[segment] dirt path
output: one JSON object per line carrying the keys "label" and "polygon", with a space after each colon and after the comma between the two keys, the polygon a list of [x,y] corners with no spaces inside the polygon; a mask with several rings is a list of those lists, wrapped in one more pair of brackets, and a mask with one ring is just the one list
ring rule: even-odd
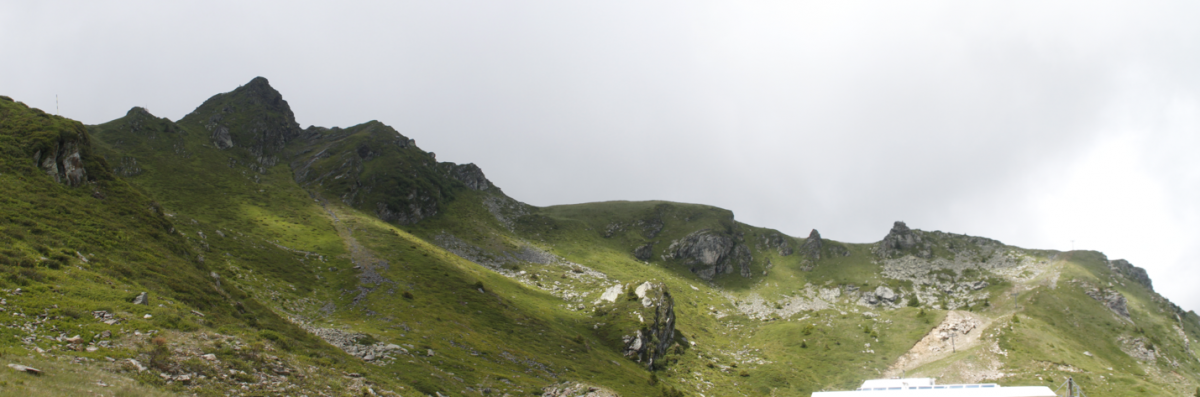
{"label": "dirt path", "polygon": [[334,209],[322,198],[318,198],[322,206],[332,219],[335,228],[350,254],[350,259],[354,265],[354,269],[359,271],[358,275],[360,282],[358,289],[358,295],[354,298],[352,306],[356,306],[372,292],[384,284],[396,285],[395,282],[384,277],[379,273],[389,269],[388,261],[380,259],[372,252],[361,245],[353,236],[354,228],[342,220]]}
{"label": "dirt path", "polygon": [[960,311],[950,311],[943,322],[932,330],[909,350],[892,364],[884,374],[885,378],[900,376],[904,371],[913,369],[922,365],[947,357],[957,350],[965,350],[979,345],[982,331],[990,325],[992,320],[970,312]]}

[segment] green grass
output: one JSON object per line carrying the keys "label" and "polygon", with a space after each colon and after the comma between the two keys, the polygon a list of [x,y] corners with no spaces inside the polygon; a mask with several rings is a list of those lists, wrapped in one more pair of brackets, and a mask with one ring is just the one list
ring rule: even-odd
{"label": "green grass", "polygon": [[[570,379],[603,386],[628,396],[658,395],[671,387],[688,394],[805,396],[816,390],[849,389],[882,373],[947,315],[930,305],[892,310],[859,306],[851,296],[827,309],[753,320],[734,305],[757,297],[772,305],[804,294],[808,288],[913,289],[912,282],[885,278],[872,244],[848,244],[826,239],[820,260],[812,262],[798,251],[805,240],[736,221],[730,211],[710,206],[659,201],[590,203],[539,208],[515,204],[497,188],[474,192],[452,176],[455,164],[440,163],[390,127],[374,121],[347,128],[298,130],[279,94],[257,81],[216,97],[176,123],[135,108],[122,118],[91,128],[0,98],[0,289],[22,288],[23,294],[7,296],[6,311],[27,314],[0,323],[18,326],[43,313],[43,325],[94,339],[103,332],[138,331],[170,336],[167,346],[191,346],[216,353],[223,365],[249,373],[278,361],[316,372],[294,382],[304,390],[354,390],[342,373],[360,373],[377,391],[478,396],[485,388],[500,394],[531,395],[545,386]],[[1053,270],[1031,280],[1009,279],[980,270],[942,271],[946,279],[987,280],[989,304],[969,308],[990,321],[984,343],[909,370],[909,374],[938,374],[957,366],[1002,361],[1003,384],[1053,384],[1073,375],[1091,396],[1172,395],[1194,389],[1200,368],[1174,327],[1180,326],[1193,342],[1200,339],[1195,313],[1184,313],[1178,321],[1172,304],[1141,286],[1114,277],[1101,253],[1021,250],[981,238],[924,231],[935,258],[952,259],[956,252],[981,261],[1012,248],[1021,256],[1051,261]],[[647,281],[662,282],[674,297],[678,342],[653,372],[621,355],[622,337],[639,327],[640,302],[593,303],[612,282],[632,286]],[[703,229],[729,236],[752,253],[751,278],[729,273],[703,281],[681,260],[662,259],[672,242]],[[47,389],[42,380],[10,377],[29,393],[77,393],[94,374],[105,374],[135,390],[196,392],[147,376],[94,366],[66,367],[36,356],[34,362],[63,372],[61,389]],[[363,334],[359,342],[396,343],[415,353],[381,365],[362,362],[306,332],[286,319]],[[89,142],[82,154],[92,181],[78,188],[57,183],[32,164],[32,155],[65,139]],[[67,350],[64,342],[33,338],[33,343],[58,357],[99,360],[154,356],[155,345],[143,337],[92,352]],[[544,250],[570,263],[507,262],[504,275],[459,257],[436,244],[451,235],[492,260],[509,260],[526,248]],[[1124,321],[1084,293],[1078,281],[1115,289],[1127,297],[1132,323]],[[1159,353],[1156,362],[1140,362],[1123,353],[1116,341],[1121,336],[1146,338]],[[19,342],[32,332],[0,326],[0,353],[26,358],[34,346]],[[234,138],[235,148],[217,150],[207,127],[217,113]],[[417,222],[379,220],[379,204],[394,212],[421,206],[425,218]],[[254,146],[254,134],[264,128],[295,135],[287,144]],[[114,327],[90,318],[92,310],[106,310],[127,321]],[[575,277],[570,262],[604,273],[604,280]],[[358,266],[375,266],[382,279],[363,282]],[[194,359],[180,364],[205,374],[221,372]],[[130,301],[140,290],[152,293],[152,306],[133,305]],[[786,256],[763,242],[777,237],[795,252]],[[568,302],[550,290],[555,284],[582,295]],[[632,251],[652,242],[651,259],[637,260]],[[487,207],[497,202],[510,203],[501,221]],[[998,355],[983,348],[992,341],[1008,355]]]}

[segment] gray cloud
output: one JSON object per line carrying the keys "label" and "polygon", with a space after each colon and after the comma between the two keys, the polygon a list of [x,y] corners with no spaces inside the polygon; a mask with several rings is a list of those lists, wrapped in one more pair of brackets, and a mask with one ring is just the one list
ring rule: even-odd
{"label": "gray cloud", "polygon": [[160,4],[22,3],[0,5],[0,80],[2,93],[49,111],[58,93],[64,114],[93,124],[119,117],[131,106],[145,106],[158,115],[178,119],[213,94],[263,75],[286,96],[302,125],[345,126],[376,119],[392,125],[444,160],[478,163],[510,195],[537,205],[623,199],[662,199],[710,204],[732,209],[742,221],[800,235],[815,227],[829,238],[857,242],[877,241],[897,219],[916,227],[982,235],[1026,247],[1068,249],[1071,243],[1125,257],[1149,270],[1161,292],[1188,309],[1200,309],[1200,296],[1185,281],[1200,279],[1193,241],[1200,238],[1197,142],[1200,131],[1200,30],[1192,20],[1198,5],[1178,2],[1088,2],[909,2],[890,4],[858,2],[608,2],[592,4],[553,2],[426,2],[338,5],[293,2]]}

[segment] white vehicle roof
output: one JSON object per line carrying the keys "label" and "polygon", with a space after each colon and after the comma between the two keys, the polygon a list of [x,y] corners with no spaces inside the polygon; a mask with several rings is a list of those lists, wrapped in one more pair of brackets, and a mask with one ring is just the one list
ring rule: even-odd
{"label": "white vehicle roof", "polygon": [[865,381],[861,387],[853,391],[838,391],[814,392],[810,397],[987,397],[1057,397],[1055,393],[1045,386],[1027,386],[1003,387],[993,383],[981,384],[959,384],[935,385],[933,378],[906,378],[902,379],[878,379]]}

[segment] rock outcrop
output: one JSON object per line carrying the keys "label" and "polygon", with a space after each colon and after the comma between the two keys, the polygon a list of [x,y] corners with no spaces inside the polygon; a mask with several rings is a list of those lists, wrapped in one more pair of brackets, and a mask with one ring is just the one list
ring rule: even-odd
{"label": "rock outcrop", "polygon": [[1130,337],[1122,336],[1118,338],[1119,348],[1128,355],[1138,360],[1148,362],[1152,362],[1156,360],[1157,356],[1154,346],[1147,341],[1145,337]]}
{"label": "rock outcrop", "polygon": [[674,242],[667,249],[663,259],[682,259],[692,272],[706,280],[710,280],[717,275],[733,273],[735,266],[743,277],[751,277],[749,266],[753,258],[748,248],[734,240],[733,236],[707,229],[703,229],[692,233]]}
{"label": "rock outcrop", "polygon": [[485,176],[483,172],[479,167],[472,163],[465,164],[441,163],[446,167],[453,178],[463,183],[467,188],[477,191],[485,191],[493,186],[489,180]]}
{"label": "rock outcrop", "polygon": [[618,394],[608,389],[600,387],[572,381],[568,381],[544,387],[541,392],[541,397],[619,397]]}
{"label": "rock outcrop", "polygon": [[1135,266],[1123,259],[1109,260],[1108,265],[1111,270],[1128,279],[1144,286],[1152,291],[1153,291],[1152,283],[1145,269]]}
{"label": "rock outcrop", "polygon": [[759,244],[759,248],[772,249],[776,250],[780,256],[789,256],[794,252],[791,243],[791,238],[780,233],[776,232],[767,232],[760,235]]}
{"label": "rock outcrop", "polygon": [[655,242],[651,242],[644,245],[637,247],[633,252],[634,256],[639,260],[643,261],[647,261],[652,258],[652,251],[654,243]]}
{"label": "rock outcrop", "polygon": [[[13,131],[18,135],[10,137],[17,139],[16,143],[18,147],[23,147],[26,153],[32,160],[35,166],[57,182],[74,187],[82,185],[93,178],[85,166],[93,160],[91,139],[86,127],[79,122],[48,114],[40,110],[15,101],[8,97],[0,96],[0,130]],[[107,165],[101,165],[102,170],[101,174],[107,174]]]}
{"label": "rock outcrop", "polygon": [[889,304],[894,304],[898,298],[898,296],[891,288],[884,286],[880,286],[872,291],[863,291],[861,295],[861,303],[864,303],[868,305]]}
{"label": "rock outcrop", "polygon": [[351,355],[366,361],[382,365],[391,363],[397,355],[410,355],[409,351],[402,346],[372,340],[374,338],[366,334],[348,332],[336,329],[316,327],[306,323],[297,324],[303,329]]}
{"label": "rock outcrop", "polygon": [[639,318],[643,320],[643,326],[630,334],[623,336],[624,347],[623,354],[653,370],[655,364],[665,355],[667,350],[674,342],[676,317],[673,309],[674,305],[673,298],[664,284],[645,282],[634,290],[646,314],[638,313]]}
{"label": "rock outcrop", "polygon": [[799,250],[804,256],[813,261],[820,260],[821,250],[823,245],[823,241],[817,229],[812,229],[809,236]]}
{"label": "rock outcrop", "polygon": [[52,143],[47,149],[36,151],[33,157],[34,162],[48,175],[52,177],[58,182],[74,187],[83,184],[86,180],[87,175],[83,163],[81,149],[86,144],[77,139],[61,139]]}
{"label": "rock outcrop", "polygon": [[901,221],[896,221],[893,227],[885,238],[876,245],[875,251],[876,255],[885,258],[893,257],[903,252],[915,249],[914,255],[918,257],[927,259],[933,257],[932,245],[922,239],[922,231],[909,229],[905,223]]}
{"label": "rock outcrop", "polygon": [[1126,298],[1120,293],[1115,290],[1109,289],[1102,289],[1094,287],[1084,286],[1084,292],[1090,297],[1100,302],[1112,311],[1126,319],[1130,319],[1130,315],[1128,311]]}

